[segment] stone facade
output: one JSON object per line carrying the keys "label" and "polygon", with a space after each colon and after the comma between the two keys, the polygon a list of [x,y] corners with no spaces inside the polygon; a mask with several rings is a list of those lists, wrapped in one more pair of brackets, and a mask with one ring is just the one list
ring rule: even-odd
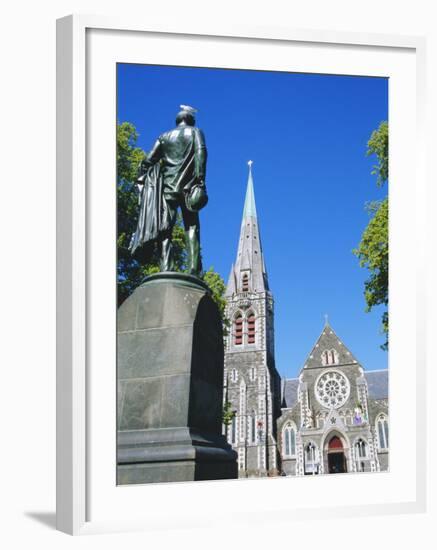
{"label": "stone facade", "polygon": [[363,368],[337,336],[331,326],[327,322],[297,379],[287,379],[282,382],[282,407],[277,429],[282,471],[285,475],[300,475],[349,472],[372,472],[388,470],[388,370],[365,372]]}
{"label": "stone facade", "polygon": [[225,358],[224,403],[228,402],[235,414],[230,424],[224,428],[229,442],[238,453],[239,477],[275,475],[279,472],[277,439],[276,434],[277,419],[280,414],[280,378],[274,364],[274,354],[273,297],[269,290],[262,251],[254,198],[252,176],[250,170],[236,262],[231,269],[226,295],[227,300],[226,317],[231,320],[232,325],[225,339]]}
{"label": "stone facade", "polygon": [[352,472],[372,472],[388,470],[388,371],[366,371],[326,322],[297,379],[281,379],[275,367],[274,350],[274,311],[273,296],[269,289],[256,212],[251,167],[250,169],[236,261],[231,269],[226,292],[226,316],[230,323],[225,342],[224,402],[234,413],[232,421],[223,428],[229,442],[238,453],[239,477],[272,475],[299,475]]}

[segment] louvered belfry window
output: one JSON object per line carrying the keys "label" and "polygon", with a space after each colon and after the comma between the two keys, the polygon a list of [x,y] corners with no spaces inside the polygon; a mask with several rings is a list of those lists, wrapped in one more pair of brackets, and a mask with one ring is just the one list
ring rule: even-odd
{"label": "louvered belfry window", "polygon": [[255,315],[252,313],[250,313],[247,320],[248,326],[248,343],[251,344],[255,343]]}
{"label": "louvered belfry window", "polygon": [[241,315],[235,319],[234,324],[234,344],[236,345],[240,345],[242,344],[243,336],[243,319]]}
{"label": "louvered belfry window", "polygon": [[248,292],[249,290],[249,278],[247,273],[244,273],[242,279],[242,291],[244,292]]}

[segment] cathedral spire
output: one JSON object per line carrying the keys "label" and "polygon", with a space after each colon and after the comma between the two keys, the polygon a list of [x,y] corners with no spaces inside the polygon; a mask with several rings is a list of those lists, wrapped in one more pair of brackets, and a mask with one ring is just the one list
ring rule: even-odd
{"label": "cathedral spire", "polygon": [[239,243],[237,257],[230,275],[227,288],[226,295],[230,296],[236,293],[249,291],[257,293],[268,291],[268,285],[259,231],[255,201],[254,186],[252,168],[253,160],[248,162],[249,169],[245,200],[244,204]]}
{"label": "cathedral spire", "polygon": [[248,160],[249,171],[248,180],[245,201],[243,213],[243,218],[242,223],[244,223],[245,218],[250,218],[248,217],[257,218],[253,183],[252,168],[253,160]]}

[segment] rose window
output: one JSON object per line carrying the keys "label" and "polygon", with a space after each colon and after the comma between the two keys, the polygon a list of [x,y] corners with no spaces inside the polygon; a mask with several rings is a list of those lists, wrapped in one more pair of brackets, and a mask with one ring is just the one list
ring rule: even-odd
{"label": "rose window", "polygon": [[340,371],[330,371],[320,375],[315,386],[315,396],[321,405],[327,408],[340,408],[347,400],[350,393],[350,386],[346,377]]}

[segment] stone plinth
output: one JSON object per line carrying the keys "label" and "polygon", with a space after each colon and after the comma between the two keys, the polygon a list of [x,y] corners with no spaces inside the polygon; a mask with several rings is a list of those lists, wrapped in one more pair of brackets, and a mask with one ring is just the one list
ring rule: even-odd
{"label": "stone plinth", "polygon": [[118,442],[117,455],[118,463],[117,480],[119,484],[235,478],[237,474],[236,454],[221,434],[221,423],[223,403],[223,338],[221,321],[217,307],[211,297],[207,286],[197,278],[177,273],[166,273],[151,276],[123,303],[118,312]]}

